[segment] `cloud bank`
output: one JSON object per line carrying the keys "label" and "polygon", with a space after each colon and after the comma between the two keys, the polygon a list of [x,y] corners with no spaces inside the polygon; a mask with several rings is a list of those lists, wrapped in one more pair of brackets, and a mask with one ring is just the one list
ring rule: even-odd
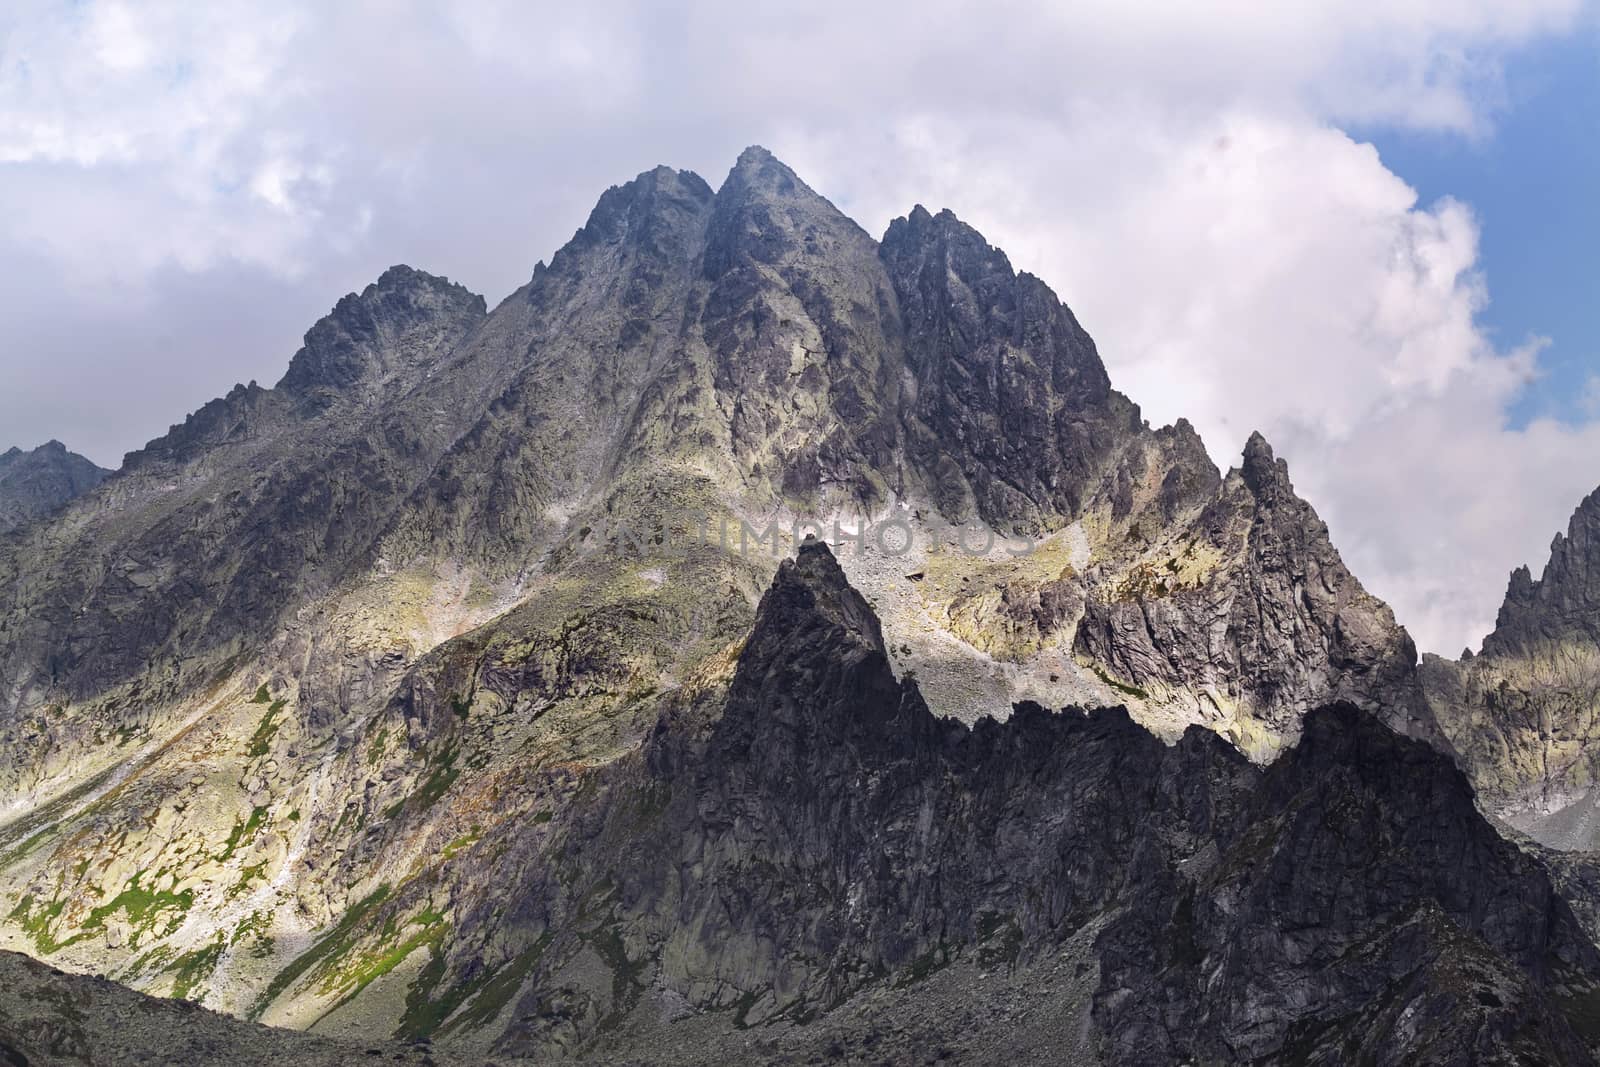
{"label": "cloud bank", "polygon": [[341,295],[399,260],[452,277],[498,300],[578,226],[601,189],[659,162],[696,169],[715,183],[745,143],[765,143],[873,232],[917,202],[953,209],[1058,291],[1096,337],[1114,379],[1157,423],[1187,415],[1225,466],[1255,427],[1267,432],[1363,582],[1390,602],[1423,647],[1453,653],[1489,628],[1510,566],[1534,562],[1579,498],[1600,483],[1600,426],[1509,425],[1505,411],[1538,368],[1541,338],[1491,338],[1477,319],[1491,294],[1478,265],[1478,227],[1469,204],[1425,203],[1345,128],[1383,124],[1486,139],[1505,100],[1500,58],[1592,17],[1578,0],[1402,0],[1286,4],[1083,1],[1046,10],[1031,4],[658,4],[145,4],[20,2],[0,17],[0,312],[7,324],[0,446],[58,437],[108,463],[239,379],[277,380],[304,329]]}

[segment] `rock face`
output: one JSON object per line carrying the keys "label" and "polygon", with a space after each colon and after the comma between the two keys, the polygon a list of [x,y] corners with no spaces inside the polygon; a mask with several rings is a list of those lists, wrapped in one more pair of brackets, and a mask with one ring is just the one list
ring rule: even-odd
{"label": "rock face", "polygon": [[[430,1020],[442,1046],[504,1062],[554,1056],[683,1064],[731,1054],[759,1064],[843,1060],[984,1062],[1017,1026],[1004,1000],[973,1027],[916,1011],[919,999],[947,997],[942,975],[1027,974],[1045,1010],[1070,1014],[1073,996],[1084,996],[1085,1043],[1032,1046],[1018,1061],[1132,1064],[1196,1062],[1593,1063],[1592,1035],[1580,1030],[1600,989],[1600,956],[1539,865],[1499,837],[1475,810],[1470,786],[1447,758],[1346,703],[1312,711],[1298,744],[1264,772],[1198,726],[1168,748],[1119,710],[1050,712],[1030,705],[971,727],[930,715],[914,683],[894,678],[879,621],[823,543],[810,541],[779,568],[727,683],[658,697],[656,723],[637,751],[610,764],[534,833],[499,827],[470,848],[478,874],[450,891],[456,914],[475,916],[472,937],[438,949],[407,996],[409,1020]],[[417,889],[368,900],[353,925],[307,954],[336,963],[356,938],[407,928]],[[850,1016],[849,1004],[866,996],[892,997],[899,1023]],[[825,1018],[828,1045],[818,1049],[811,1024]],[[662,1018],[696,1019],[676,1032]]]}
{"label": "rock face", "polygon": [[[550,882],[512,880],[535,889],[513,912],[563,917],[541,933],[546,947],[514,1014],[537,1025],[512,1024],[495,1048],[530,1053],[546,1050],[545,1004],[580,1008],[565,1019],[627,1029],[627,1016],[664,988],[702,1010],[733,1010],[740,1025],[816,1016],[874,982],[915,982],[963,957],[985,951],[1024,960],[1049,952],[1098,919],[1112,916],[1094,945],[1102,970],[1092,1016],[1106,1060],[1118,1063],[1299,1059],[1343,1063],[1356,1051],[1376,1062],[1588,1062],[1589,1053],[1554,997],[1592,988],[1600,958],[1538,865],[1499,838],[1474,810],[1471,789],[1447,758],[1346,704],[1312,713],[1299,745],[1263,775],[1212,733],[1195,728],[1169,750],[1119,711],[1053,713],[1021,705],[1007,722],[966,727],[930,716],[913,684],[894,680],[876,619],[823,545],[811,543],[783,567],[763,600],[719,716],[708,723],[670,709],[646,745],[640,763],[603,787],[605,813],[558,829],[551,860],[572,872],[554,897],[580,894],[591,910],[551,907]],[[586,981],[574,962],[603,930],[618,948],[610,981]]]}
{"label": "rock face", "polygon": [[[662,166],[606,192],[574,238],[494,309],[450,281],[398,266],[315,324],[278,386],[240,385],[128,458],[115,479],[0,542],[0,940],[61,964],[267,1022],[337,1034],[393,1033],[555,1050],[634,1019],[631,970],[646,953],[679,1003],[753,1023],[889,1001],[944,1017],[872,976],[930,969],[946,944],[1070,945],[1082,959],[1129,878],[1146,815],[1173,840],[1206,840],[1206,812],[1163,808],[1151,772],[1212,775],[1198,789],[1227,811],[1257,773],[1200,723],[1261,765],[1293,745],[1314,708],[1348,700],[1404,732],[1428,735],[1405,634],[1349,574],[1263,440],[1224,479],[1187,422],[1153,430],[1111,385],[1094,345],[1063,303],[953,215],[914,209],[877,242],[764,149],[746,150],[720,186]],[[862,591],[828,593],[855,645],[824,628],[833,660],[738,658],[789,534],[809,525],[841,544],[835,561],[802,556],[772,595],[804,599],[840,568]],[[922,872],[948,851],[950,893],[929,880],[908,900],[898,870]],[[744,917],[732,929],[723,903],[689,893],[714,868]],[[885,860],[871,818],[924,826]],[[502,1011],[534,977],[549,996],[525,1023]],[[882,763],[882,783],[824,759],[833,750]],[[827,791],[772,809],[767,793],[823,781]],[[1072,966],[1072,999],[1089,1019],[1093,975]],[[1034,954],[1009,975],[1053,974],[1061,960]],[[1055,716],[1042,707],[1118,705],[1128,712]],[[838,703],[844,719],[797,695],[808,686]],[[720,778],[684,777],[710,753]]]}
{"label": "rock face", "polygon": [[1505,601],[1499,612],[1495,631],[1484,639],[1483,654],[1509,657],[1543,645],[1574,641],[1600,646],[1600,489],[1586,498],[1575,511],[1565,535],[1558,534],[1551,545],[1551,556],[1540,579],[1535,581],[1525,565],[1512,572]]}
{"label": "rock face", "polygon": [[1119,583],[1106,583],[1087,603],[1075,648],[1142,691],[1197,700],[1199,713],[1249,753],[1269,756],[1285,738],[1297,736],[1299,721],[1312,706],[1345,700],[1380,713],[1396,730],[1437,741],[1438,736],[1416,679],[1416,649],[1386,606],[1366,592],[1342,562],[1313,508],[1295,495],[1286,466],[1258,433],[1247,444],[1242,467],[1230,473],[1219,495],[1185,522],[1152,534],[1153,546]]}
{"label": "rock face", "polygon": [[1502,839],[1474,810],[1471,787],[1448,759],[1420,742],[1398,737],[1350,705],[1313,712],[1297,746],[1267,770],[1249,803],[1251,817],[1222,828],[1218,852],[1174,877],[1172,870],[1157,870],[1103,937],[1102,1019],[1126,1062],[1484,1063],[1589,1062],[1590,1056],[1561,1003],[1573,974],[1593,972],[1594,950],[1538,865]]}
{"label": "rock face", "polygon": [[46,516],[100,484],[111,472],[99,467],[83,456],[70,452],[58,441],[53,440],[29,452],[13,447],[0,455],[0,534]]}
{"label": "rock face", "polygon": [[1600,780],[1600,494],[1599,490],[1580,503],[1566,534],[1556,536],[1544,574],[1535,582],[1526,566],[1513,571],[1495,631],[1485,638],[1481,654],[1452,661],[1427,655],[1421,671],[1428,699],[1489,810],[1548,845],[1564,849],[1594,850],[1600,842],[1595,783]]}

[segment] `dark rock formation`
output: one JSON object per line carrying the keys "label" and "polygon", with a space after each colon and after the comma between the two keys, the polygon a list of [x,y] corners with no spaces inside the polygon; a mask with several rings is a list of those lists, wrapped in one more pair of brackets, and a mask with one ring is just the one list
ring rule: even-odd
{"label": "dark rock formation", "polygon": [[[1471,789],[1447,758],[1346,704],[1313,712],[1298,746],[1264,773],[1201,728],[1167,748],[1117,710],[1054,713],[1022,704],[1007,722],[966,727],[928,714],[913,683],[894,680],[875,617],[823,545],[811,543],[778,571],[724,698],[690,705],[672,699],[638,759],[615,765],[594,794],[559,817],[547,849],[508,855],[486,876],[499,914],[484,932],[503,954],[523,937],[539,954],[494,1047],[513,1054],[625,1050],[665,1000],[745,1026],[814,1020],[878,985],[903,986],[974,959],[1023,968],[1109,918],[1094,946],[1102,969],[1092,1017],[1110,1063],[1225,1062],[1592,1062],[1563,998],[1593,994],[1600,958],[1535,861],[1499,839],[1474,808]],[[469,980],[487,961],[453,959]]]}
{"label": "dark rock formation", "polygon": [[1558,534],[1552,543],[1550,558],[1539,580],[1535,581],[1526,565],[1513,571],[1494,632],[1484,639],[1483,652],[1489,655],[1513,655],[1526,652],[1544,643],[1573,639],[1600,646],[1600,489],[1588,496],[1573,513],[1566,535]]}
{"label": "dark rock formation", "polygon": [[70,452],[58,441],[53,440],[29,452],[13,447],[0,455],[0,534],[47,516],[103,482],[112,472],[99,467],[83,456]]}
{"label": "dark rock formation", "polygon": [[1470,785],[1446,758],[1420,742],[1397,737],[1365,713],[1345,704],[1312,713],[1297,746],[1267,771],[1249,806],[1250,817],[1220,829],[1217,855],[1183,870],[1159,869],[1132,893],[1136,901],[1102,938],[1103,984],[1097,1007],[1118,1059],[1128,1062],[1483,1063],[1591,1061],[1561,1003],[1572,980],[1587,988],[1600,958],[1539,866],[1501,838],[1475,811]]}
{"label": "dark rock formation", "polygon": [[[1219,496],[1175,531],[1154,533],[1168,543],[1166,566],[1150,568],[1141,584],[1138,572],[1090,598],[1076,638],[1078,650],[1140,689],[1195,694],[1203,711],[1250,753],[1268,755],[1277,747],[1267,740],[1294,738],[1301,716],[1319,704],[1346,700],[1378,713],[1399,731],[1438,740],[1416,680],[1416,648],[1387,607],[1368,593],[1344,565],[1314,509],[1295,494],[1285,466],[1258,432],[1249,439],[1241,468],[1230,473]],[[1211,560],[1188,585],[1182,579],[1194,559]],[[1256,722],[1270,732],[1264,737],[1251,731]]]}
{"label": "dark rock formation", "polygon": [[449,351],[486,312],[484,299],[459,285],[400,264],[389,269],[359,295],[349,294],[305,336],[305,346],[295,354],[278,388],[302,397],[326,390],[337,394],[361,385],[370,388],[398,373],[412,372]]}

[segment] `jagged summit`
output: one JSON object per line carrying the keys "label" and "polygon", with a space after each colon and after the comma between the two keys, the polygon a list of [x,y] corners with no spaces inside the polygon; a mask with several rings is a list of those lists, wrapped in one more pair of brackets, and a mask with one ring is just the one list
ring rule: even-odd
{"label": "jagged summit", "polygon": [[1596,490],[1581,502],[1570,519],[1566,533],[1556,535],[1551,546],[1550,557],[1539,580],[1535,580],[1526,564],[1512,571],[1505,600],[1498,615],[1495,631],[1486,637],[1482,650],[1489,655],[1525,652],[1538,643],[1576,638],[1592,644],[1600,642],[1600,490]]}
{"label": "jagged summit", "polygon": [[1422,670],[1427,694],[1488,810],[1553,848],[1588,851],[1600,844],[1600,793],[1593,784],[1600,776],[1600,540],[1600,490],[1581,501],[1564,532],[1553,539],[1549,560],[1537,580],[1527,565],[1512,570],[1494,631],[1484,638],[1480,655],[1465,652],[1458,662],[1427,655]]}
{"label": "jagged summit", "polygon": [[321,390],[342,391],[359,386],[376,387],[383,379],[448,352],[468,328],[487,313],[484,298],[447,279],[396,264],[358,294],[347,295],[305,335],[305,346],[296,353],[277,388],[296,394],[311,394]]}
{"label": "jagged summit", "polygon": [[796,622],[806,630],[817,628],[836,631],[847,640],[860,645],[864,653],[884,654],[886,650],[879,620],[861,594],[854,589],[826,542],[810,535],[798,546],[795,558],[783,560],[758,612],[752,641],[773,640],[791,648],[805,645],[807,640],[781,628],[784,623]]}
{"label": "jagged summit", "polygon": [[1293,493],[1286,461],[1277,458],[1272,447],[1260,431],[1253,431],[1248,439],[1243,452],[1243,461],[1240,470],[1247,485],[1259,496],[1267,494]]}
{"label": "jagged summit", "polygon": [[571,260],[580,249],[590,249],[627,239],[648,242],[660,241],[653,228],[665,225],[672,215],[686,210],[694,216],[715,196],[709,185],[693,171],[677,170],[663,165],[644,172],[631,181],[605,190],[571,244],[558,252],[552,262]]}
{"label": "jagged summit", "polygon": [[802,180],[792,168],[764,147],[752,145],[741,152],[717,194],[739,197],[810,199],[824,199]]}
{"label": "jagged summit", "polygon": [[95,488],[112,473],[80,455],[71,452],[60,441],[52,439],[30,451],[13,446],[0,456],[0,534],[12,530],[51,514],[71,501]]}

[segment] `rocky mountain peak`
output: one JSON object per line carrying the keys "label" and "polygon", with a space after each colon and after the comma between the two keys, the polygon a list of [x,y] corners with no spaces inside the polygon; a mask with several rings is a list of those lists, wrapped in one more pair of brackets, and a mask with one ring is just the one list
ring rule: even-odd
{"label": "rocky mountain peak", "polygon": [[947,260],[963,264],[982,264],[987,272],[1011,279],[1015,274],[1008,259],[1001,250],[991,245],[979,231],[964,222],[949,208],[942,209],[936,214],[930,213],[922,204],[916,204],[908,215],[892,220],[883,239],[886,260],[905,254],[915,254],[922,249],[932,246]]}
{"label": "rocky mountain peak", "polygon": [[741,152],[729,174],[733,189],[783,196],[798,195],[816,195],[791,168],[763,146],[751,145]]}
{"label": "rocky mountain peak", "polygon": [[49,514],[97,486],[112,473],[80,455],[71,452],[59,441],[53,439],[38,447],[26,452],[14,446],[0,456],[0,534]]}
{"label": "rocky mountain peak", "polygon": [[350,391],[358,386],[375,387],[386,377],[447,353],[487,312],[485,300],[457,283],[402,265],[395,265],[359,294],[348,294],[306,334],[304,346],[295,354],[278,388],[302,396]]}
{"label": "rocky mountain peak", "polygon": [[1525,565],[1512,570],[1494,631],[1485,638],[1479,656],[1467,649],[1457,661],[1425,656],[1421,673],[1427,696],[1477,790],[1481,806],[1546,845],[1563,850],[1591,851],[1600,839],[1595,813],[1600,799],[1600,695],[1600,494],[1599,490],[1582,501],[1570,519],[1567,531],[1554,537],[1549,560],[1539,578]]}
{"label": "rocky mountain peak", "polygon": [[858,225],[800,179],[793,170],[762,147],[746,148],[718,190],[708,232],[704,266],[706,277],[714,280],[741,265],[763,265],[773,267],[802,253],[815,260],[828,258],[842,242],[861,248],[871,248],[871,239]]}
{"label": "rocky mountain peak", "polygon": [[1289,477],[1287,463],[1275,457],[1274,450],[1260,431],[1253,431],[1245,446],[1240,472],[1246,484],[1258,498],[1293,492]]}
{"label": "rocky mountain peak", "polygon": [[557,253],[557,259],[565,260],[585,249],[630,239],[660,253],[668,244],[663,231],[671,231],[685,215],[698,220],[714,194],[710,186],[695,172],[675,170],[663,165],[642,173],[631,181],[608,189],[600,198],[571,245]]}
{"label": "rocky mountain peak", "polygon": [[809,535],[800,545],[794,558],[783,561],[759,609],[750,643],[754,648],[766,643],[796,648],[798,635],[827,634],[859,650],[864,655],[885,653],[885,645],[879,620],[860,593],[851,586],[841,566],[825,542]]}
{"label": "rocky mountain peak", "polygon": [[810,731],[833,737],[865,735],[897,744],[927,732],[934,723],[913,683],[897,681],[890,666],[879,619],[864,597],[851,584],[827,544],[809,536],[799,547],[795,557],[784,561],[763,597],[730,690],[730,710],[717,729],[719,751],[761,752],[755,759],[767,763],[794,740],[793,731]]}
{"label": "rocky mountain peak", "polygon": [[1577,638],[1592,644],[1600,641],[1600,489],[1583,499],[1570,519],[1567,531],[1554,537],[1548,562],[1540,578],[1535,580],[1528,566],[1517,567],[1510,575],[1506,597],[1498,615],[1495,631],[1485,639],[1483,649],[1488,654],[1513,654],[1525,652],[1542,643]]}

